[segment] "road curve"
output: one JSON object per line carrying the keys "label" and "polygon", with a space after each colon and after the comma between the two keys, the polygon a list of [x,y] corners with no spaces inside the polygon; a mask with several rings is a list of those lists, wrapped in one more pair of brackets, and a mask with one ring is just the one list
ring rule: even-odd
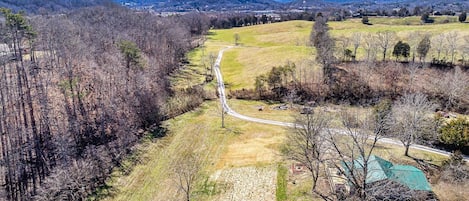
{"label": "road curve", "polygon": [[[222,75],[220,68],[220,64],[223,56],[223,52],[234,47],[229,46],[219,51],[214,67],[215,74],[217,78],[218,91],[222,108],[225,113],[237,118],[240,119],[252,122],[267,124],[286,127],[295,127],[294,123],[283,122],[263,119],[256,118],[247,116],[240,114],[235,111],[231,109],[227,103],[224,83]],[[429,147],[421,145],[411,145],[412,149],[420,150],[446,156],[450,156],[450,152]],[[403,145],[400,141],[389,138],[380,138],[379,142],[387,144],[398,145]],[[343,133],[345,131],[338,129],[333,129],[334,131],[339,133]],[[469,156],[465,155],[464,157],[465,161],[469,162]]]}

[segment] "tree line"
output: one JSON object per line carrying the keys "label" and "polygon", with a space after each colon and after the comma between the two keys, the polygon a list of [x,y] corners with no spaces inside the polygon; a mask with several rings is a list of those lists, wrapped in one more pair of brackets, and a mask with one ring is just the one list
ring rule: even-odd
{"label": "tree line", "polygon": [[0,56],[0,144],[1,149],[0,160],[0,198],[7,200],[84,200],[97,188],[103,185],[114,167],[119,166],[122,159],[132,152],[133,147],[144,135],[163,136],[158,129],[160,121],[171,117],[195,105],[183,104],[169,108],[165,107],[165,102],[183,98],[186,102],[198,103],[202,101],[201,93],[190,93],[191,89],[180,92],[171,89],[168,77],[180,68],[187,52],[198,45],[197,40],[201,34],[205,34],[208,29],[204,16],[196,14],[184,16],[161,18],[148,13],[133,11],[115,6],[82,9],[59,15],[47,15],[26,17],[23,13],[18,13],[2,7],[1,12],[5,20],[0,23],[0,42],[8,46],[9,52]]}
{"label": "tree line", "polygon": [[430,58],[430,64],[439,67],[450,68],[457,66],[467,68],[468,62],[468,53],[469,36],[462,35],[455,31],[451,31],[432,35],[431,34],[419,31],[410,32],[405,38],[399,38],[396,32],[389,30],[385,30],[374,33],[364,33],[358,32],[354,33],[350,36],[339,36],[334,39],[335,54],[338,59],[342,61],[358,60],[357,50],[361,49],[365,52],[360,59],[367,61],[380,59],[383,61],[391,60],[390,53],[397,61],[404,62],[427,62]]}
{"label": "tree line", "polygon": [[239,27],[256,25],[295,20],[302,20],[313,21],[316,14],[313,12],[301,12],[297,13],[293,12],[288,12],[284,13],[276,13],[271,15],[267,14],[257,15],[259,14],[239,13],[216,13],[211,17],[210,22],[211,27],[218,29],[227,29],[235,27]]}

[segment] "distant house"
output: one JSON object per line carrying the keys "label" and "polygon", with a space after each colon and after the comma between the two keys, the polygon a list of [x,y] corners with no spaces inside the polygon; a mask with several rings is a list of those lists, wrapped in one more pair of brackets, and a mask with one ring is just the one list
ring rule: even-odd
{"label": "distant house", "polygon": [[[413,166],[407,165],[395,165],[390,162],[379,157],[374,155],[371,155],[368,161],[367,170],[367,176],[365,182],[371,186],[375,184],[379,184],[383,182],[387,182],[397,184],[398,186],[402,186],[416,192],[421,192],[429,196],[433,196],[432,190],[430,185],[426,178],[425,174],[419,169]],[[342,166],[346,175],[347,176],[351,171],[346,167],[351,167],[355,168],[356,170],[363,169],[364,165],[363,158],[358,158],[353,161],[353,164],[349,164],[348,166],[343,162]]]}

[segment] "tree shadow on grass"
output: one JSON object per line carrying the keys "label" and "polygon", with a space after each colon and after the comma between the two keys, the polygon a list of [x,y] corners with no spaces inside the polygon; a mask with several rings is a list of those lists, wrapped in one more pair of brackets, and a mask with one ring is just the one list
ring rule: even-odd
{"label": "tree shadow on grass", "polygon": [[430,173],[432,173],[440,169],[440,166],[437,165],[431,162],[435,162],[432,160],[423,159],[412,156],[408,156],[408,157],[416,162],[418,166],[418,168],[425,172]]}

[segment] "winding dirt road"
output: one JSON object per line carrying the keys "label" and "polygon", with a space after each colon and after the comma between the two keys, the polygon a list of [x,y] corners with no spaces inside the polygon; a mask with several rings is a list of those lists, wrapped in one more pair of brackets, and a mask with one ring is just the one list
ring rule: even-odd
{"label": "winding dirt road", "polygon": [[[225,88],[220,66],[224,51],[225,51],[234,47],[229,46],[219,51],[217,59],[215,63],[215,68],[214,68],[217,79],[218,86],[218,90],[220,97],[220,101],[223,108],[224,112],[234,117],[244,120],[252,122],[267,124],[286,127],[295,127],[295,124],[291,123],[262,119],[250,117],[240,114],[230,108],[226,100]],[[415,145],[410,145],[412,149],[420,150],[434,153],[446,156],[448,156],[452,153],[446,151],[433,148],[421,145]],[[402,146],[402,143],[400,141],[389,138],[380,138],[378,142],[389,144],[398,145]],[[335,132],[340,133],[344,133],[344,131],[339,129],[331,129]],[[469,161],[469,156],[465,155],[465,161]]]}

